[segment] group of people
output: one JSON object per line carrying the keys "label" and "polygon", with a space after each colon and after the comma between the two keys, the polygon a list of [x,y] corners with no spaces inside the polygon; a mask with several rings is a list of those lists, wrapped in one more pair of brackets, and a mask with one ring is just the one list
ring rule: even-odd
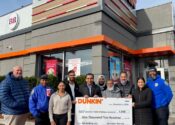
{"label": "group of people", "polygon": [[111,98],[131,98],[133,101],[133,119],[135,125],[168,125],[169,110],[168,106],[173,96],[171,89],[167,82],[160,77],[157,73],[156,68],[152,67],[149,70],[149,77],[146,83],[144,77],[139,77],[135,86],[128,81],[126,72],[120,72],[120,83],[114,84],[113,80],[106,80],[104,75],[98,76],[97,83],[94,82],[94,75],[91,73],[86,74],[85,82],[79,86],[76,82],[75,77],[75,72],[72,70],[68,72],[68,79],[64,81],[58,83],[58,89],[55,93],[52,88],[48,86],[48,76],[43,74],[40,78],[40,84],[33,88],[33,89],[30,93],[29,89],[28,82],[22,78],[22,68],[19,66],[15,66],[12,71],[7,75],[5,80],[0,84],[0,93],[1,111],[4,117],[5,125],[24,125],[28,115],[29,110],[35,119],[35,125],[74,125],[75,113],[76,97],[84,97],[86,98],[91,97],[100,98],[98,97]]}

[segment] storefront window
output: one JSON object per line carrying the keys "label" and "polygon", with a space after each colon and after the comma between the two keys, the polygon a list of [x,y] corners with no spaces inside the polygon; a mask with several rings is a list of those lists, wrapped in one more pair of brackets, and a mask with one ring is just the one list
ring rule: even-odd
{"label": "storefront window", "polygon": [[38,69],[39,75],[46,74],[52,74],[57,77],[60,81],[65,79],[67,76],[69,70],[73,70],[76,72],[76,76],[83,75],[88,74],[86,73],[92,72],[92,54],[91,49],[86,49],[84,50],[79,50],[69,51],[59,52],[61,53],[44,54],[40,56],[41,58],[39,62],[38,63],[39,66],[41,66],[41,69]]}
{"label": "storefront window", "polygon": [[43,55],[42,58],[42,65],[43,63],[42,68],[42,74],[51,74],[59,78],[58,79],[60,82],[62,78],[62,69],[63,57],[63,53],[56,53],[58,54],[53,54]]}
{"label": "storefront window", "polygon": [[121,61],[122,63],[121,58],[121,54],[116,52],[109,51],[108,53],[109,61],[109,69],[110,79],[112,79],[116,85],[119,81],[119,77],[121,70]]}
{"label": "storefront window", "polygon": [[127,74],[127,80],[131,82],[131,84],[133,80],[132,79],[132,62],[130,57],[125,56],[124,59],[124,70]]}
{"label": "storefront window", "polygon": [[65,76],[67,76],[67,72],[70,70],[74,70],[75,71],[77,76],[82,75],[84,75],[90,72],[92,72],[92,53],[91,49],[88,49],[84,50],[79,50],[66,52],[66,56],[65,71]]}

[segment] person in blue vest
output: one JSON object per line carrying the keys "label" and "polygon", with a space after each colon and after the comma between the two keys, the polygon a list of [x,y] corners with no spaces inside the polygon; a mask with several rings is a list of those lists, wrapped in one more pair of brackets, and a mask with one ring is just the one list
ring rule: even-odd
{"label": "person in blue vest", "polygon": [[29,82],[24,79],[22,75],[23,75],[22,68],[21,66],[14,66],[11,72],[8,73],[5,79],[1,82],[0,87],[0,93],[1,111],[3,116],[3,120],[5,124],[6,125],[25,125],[25,123],[29,115],[28,113],[29,111],[28,106],[28,102],[30,93],[29,88]]}
{"label": "person in blue vest", "polygon": [[149,76],[147,83],[147,86],[152,90],[153,94],[153,105],[152,103],[155,115],[154,113],[155,119],[154,117],[155,122],[154,125],[168,125],[169,112],[169,108],[168,107],[172,99],[173,95],[172,91],[168,83],[157,74],[157,71],[155,67],[150,67],[148,72]]}
{"label": "person in blue vest", "polygon": [[35,125],[50,125],[49,115],[48,113],[48,109],[50,97],[53,92],[53,90],[48,85],[48,75],[42,75],[40,78],[40,84],[33,89],[30,96],[29,101],[29,109],[32,114],[35,118]]}

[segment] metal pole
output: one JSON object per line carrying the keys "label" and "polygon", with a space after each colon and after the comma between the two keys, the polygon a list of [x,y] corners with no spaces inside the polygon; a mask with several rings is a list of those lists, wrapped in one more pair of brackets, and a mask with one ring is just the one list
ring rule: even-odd
{"label": "metal pole", "polygon": [[63,51],[63,56],[62,69],[62,80],[64,80],[65,74],[65,61],[66,63],[65,58],[66,60],[65,55],[65,51]]}

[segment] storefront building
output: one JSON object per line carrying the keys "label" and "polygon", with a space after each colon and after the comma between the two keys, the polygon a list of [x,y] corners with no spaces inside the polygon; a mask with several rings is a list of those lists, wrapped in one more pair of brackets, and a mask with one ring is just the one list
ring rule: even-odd
{"label": "storefront building", "polygon": [[[0,75],[4,75],[9,72],[14,65],[21,65],[23,68],[24,76],[39,76],[45,73],[51,73],[58,77],[61,80],[66,78],[67,72],[72,69],[76,71],[76,75],[84,75],[89,72],[95,73],[95,79],[100,74],[117,81],[120,71],[125,70],[128,74],[128,79],[134,84],[138,76],[142,76],[146,77],[147,70],[149,61],[154,61],[158,64],[157,68],[163,78],[165,78],[170,84],[175,93],[175,79],[174,36],[174,19],[172,3],[168,3],[163,5],[143,10],[135,11],[134,6],[135,3],[130,3],[126,0],[55,0],[34,0],[32,5],[28,5],[22,9],[0,17],[4,22],[1,27],[5,27],[3,31],[0,31]],[[173,98],[170,109],[172,116],[175,114],[175,102]],[[12,26],[7,26],[5,23]]]}

